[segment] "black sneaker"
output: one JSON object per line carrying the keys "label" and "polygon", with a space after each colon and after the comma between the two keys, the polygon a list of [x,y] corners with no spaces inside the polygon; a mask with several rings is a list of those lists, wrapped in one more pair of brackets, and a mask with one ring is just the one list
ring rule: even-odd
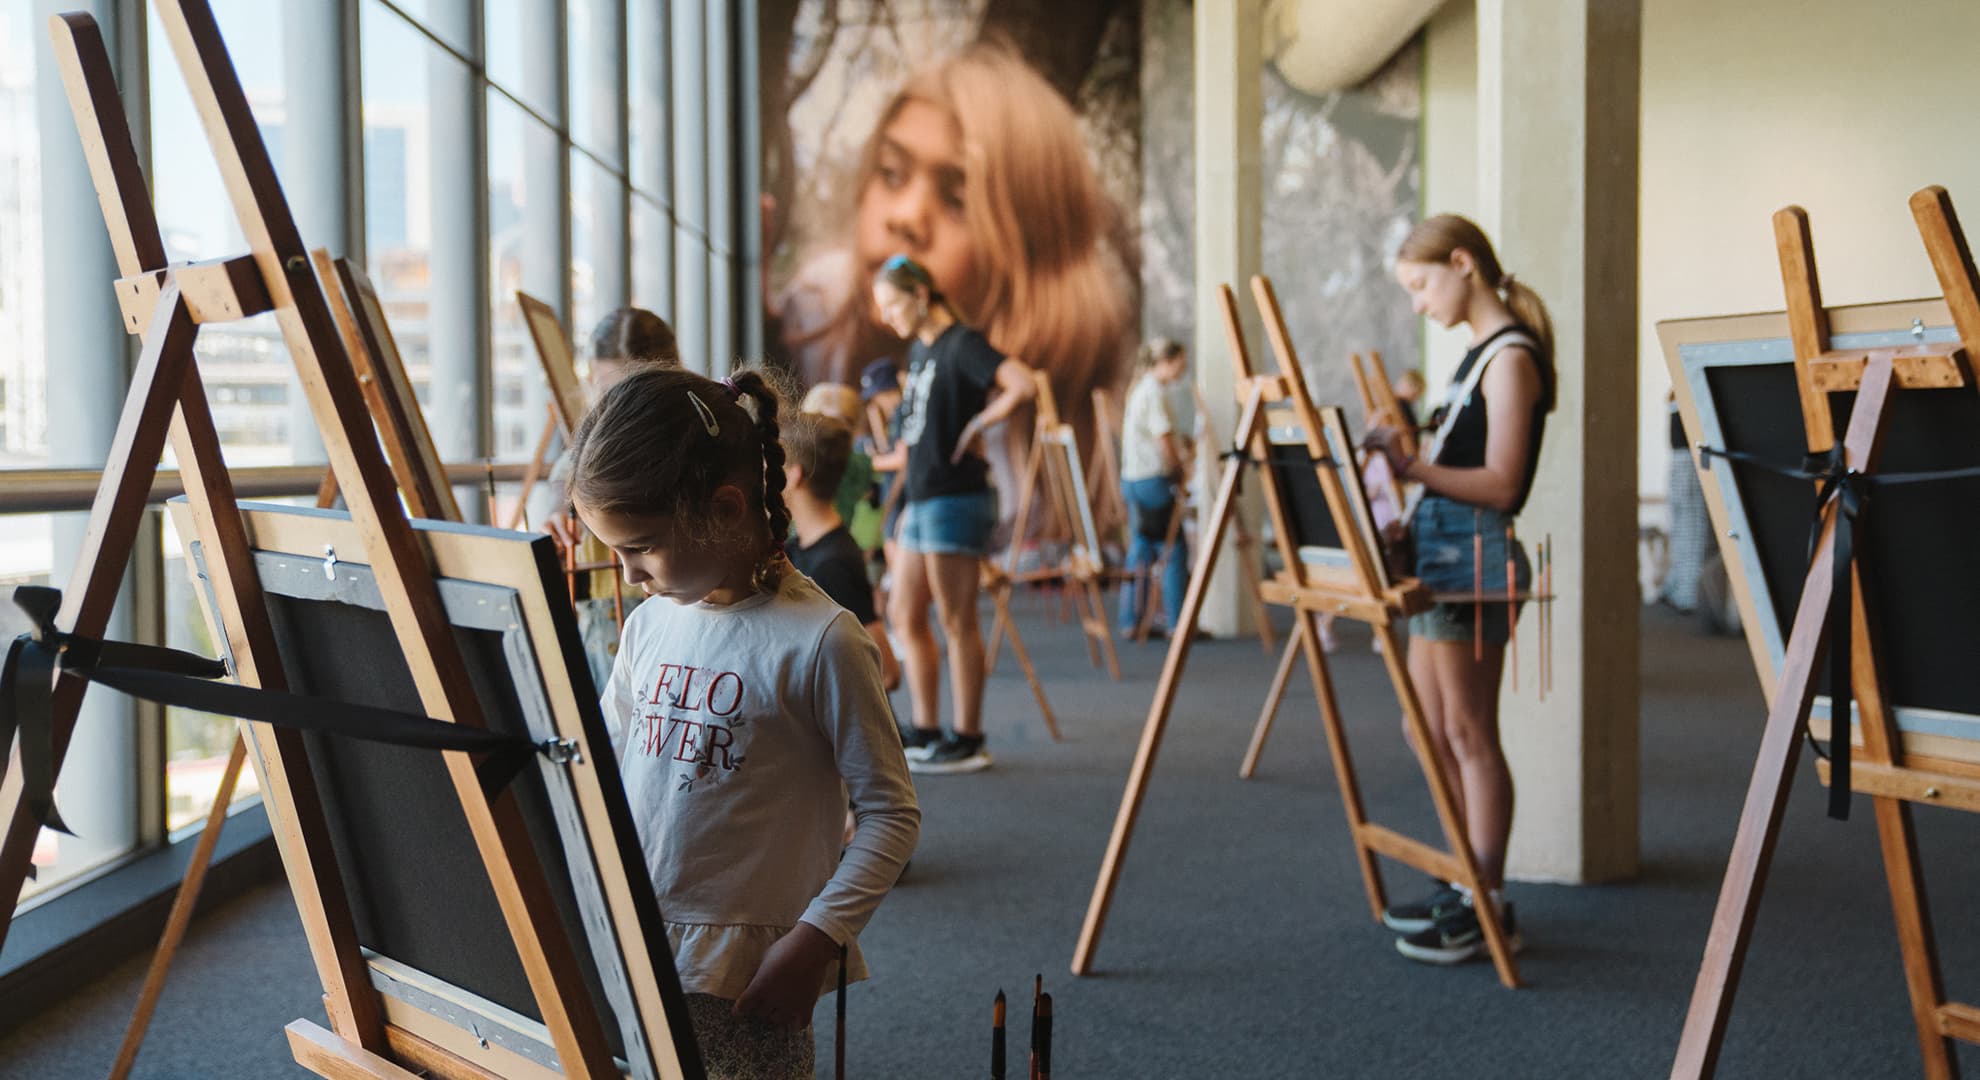
{"label": "black sneaker", "polygon": [[982,736],[965,737],[952,735],[943,739],[922,757],[910,757],[908,764],[911,772],[922,774],[952,774],[976,772],[989,768],[992,759],[984,747]]}
{"label": "black sneaker", "polygon": [[1440,917],[1449,914],[1464,906],[1463,895],[1448,884],[1441,884],[1437,890],[1421,900],[1391,905],[1384,910],[1381,920],[1385,926],[1400,933],[1412,934],[1431,928]]}
{"label": "black sneaker", "polygon": [[[1442,917],[1431,928],[1397,939],[1397,950],[1407,957],[1420,962],[1442,965],[1454,965],[1488,954],[1488,946],[1475,912],[1469,903],[1464,903],[1457,910]],[[1512,952],[1517,953],[1523,948],[1512,904],[1506,903],[1501,916],[1501,924]]]}
{"label": "black sneaker", "polygon": [[944,739],[941,729],[926,730],[910,726],[904,726],[899,730],[906,756],[910,762],[924,758]]}

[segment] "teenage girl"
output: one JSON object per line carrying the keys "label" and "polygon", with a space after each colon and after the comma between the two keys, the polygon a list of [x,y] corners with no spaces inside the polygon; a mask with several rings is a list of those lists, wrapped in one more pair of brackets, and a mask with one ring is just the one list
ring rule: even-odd
{"label": "teenage girl", "polygon": [[[911,768],[920,773],[970,773],[990,766],[980,723],[985,657],[978,621],[979,578],[998,510],[979,445],[982,434],[1036,394],[1031,368],[994,350],[981,333],[962,325],[926,269],[906,256],[894,256],[881,265],[871,293],[883,323],[910,343],[902,433],[892,455],[875,464],[905,469],[905,505],[895,534],[900,556],[889,597],[890,623],[900,636],[912,702],[912,728],[904,734]],[[940,736],[940,654],[927,613],[932,598],[945,634],[952,686],[953,734]]]}
{"label": "teenage girl", "polygon": [[[1131,519],[1127,569],[1131,575],[1123,583],[1118,616],[1119,632],[1124,636],[1135,633],[1147,600],[1142,571],[1151,567],[1160,554],[1178,498],[1178,487],[1187,481],[1189,452],[1188,434],[1175,419],[1166,390],[1188,374],[1187,352],[1179,342],[1157,338],[1141,346],[1137,359],[1137,378],[1127,394],[1123,417],[1121,460],[1121,488]],[[1190,569],[1184,533],[1178,529],[1166,557],[1162,589],[1168,631],[1177,631]]]}
{"label": "teenage girl", "polygon": [[[1436,593],[1474,591],[1474,536],[1482,536],[1486,593],[1506,590],[1507,529],[1531,492],[1546,420],[1557,398],[1550,322],[1539,296],[1502,270],[1488,239],[1474,223],[1456,215],[1441,215],[1424,220],[1404,239],[1393,270],[1417,313],[1446,327],[1467,326],[1471,346],[1431,419],[1436,434],[1423,444],[1421,457],[1404,456],[1396,429],[1372,429],[1367,442],[1387,455],[1396,476],[1421,484],[1426,492],[1411,521],[1417,576]],[[1408,664],[1429,728],[1431,750],[1458,800],[1482,878],[1517,944],[1516,928],[1502,896],[1504,862],[1514,805],[1512,780],[1500,742],[1498,704],[1504,652],[1516,616],[1503,601],[1483,604],[1444,603],[1411,618]],[[1423,901],[1389,907],[1383,921],[1404,934],[1397,946],[1408,957],[1434,963],[1454,963],[1482,954],[1485,949],[1473,907],[1479,900],[1447,885]],[[1512,548],[1516,587],[1527,587],[1531,573],[1524,550]]]}
{"label": "teenage girl", "polygon": [[[896,881],[919,838],[919,811],[881,680],[878,653],[863,628],[785,560],[782,546],[790,527],[775,392],[753,371],[720,382],[680,369],[648,366],[629,373],[588,415],[574,438],[572,500],[585,525],[623,558],[626,580],[650,597],[630,616],[602,703],[702,1054],[712,1078],[811,1078],[814,1066],[809,1021],[817,998],[836,982],[843,955],[849,981],[866,976],[856,937]],[[841,825],[850,799],[858,827],[841,854]]]}

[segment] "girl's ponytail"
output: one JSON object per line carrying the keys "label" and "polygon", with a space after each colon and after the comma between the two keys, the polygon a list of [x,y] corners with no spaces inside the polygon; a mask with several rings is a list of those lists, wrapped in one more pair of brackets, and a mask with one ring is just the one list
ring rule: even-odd
{"label": "girl's ponytail", "polygon": [[1510,310],[1520,322],[1535,333],[1543,350],[1550,358],[1554,353],[1554,339],[1550,316],[1543,301],[1537,293],[1510,273],[1506,273],[1500,278],[1498,285]]}
{"label": "girl's ponytail", "polygon": [[783,496],[786,480],[784,469],[786,455],[781,444],[778,420],[779,397],[776,390],[759,371],[748,370],[731,377],[727,382],[740,395],[749,397],[755,405],[754,429],[760,448],[762,464],[763,502],[767,520],[768,538],[767,554],[756,570],[752,583],[760,590],[770,589],[778,585],[783,565],[783,540],[790,530],[790,513]]}

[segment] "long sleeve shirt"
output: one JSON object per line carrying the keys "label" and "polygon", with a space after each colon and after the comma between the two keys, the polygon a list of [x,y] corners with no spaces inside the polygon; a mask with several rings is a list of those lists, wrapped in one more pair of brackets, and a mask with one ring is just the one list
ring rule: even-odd
{"label": "long sleeve shirt", "polygon": [[[613,672],[601,702],[684,990],[734,999],[744,991],[769,947],[801,919],[848,948],[848,978],[866,976],[856,938],[899,876],[918,839],[920,811],[879,672],[878,650],[861,626],[800,573],[785,572],[778,588],[726,606],[648,601],[629,616]],[[840,856],[848,799],[856,820],[855,836]]]}

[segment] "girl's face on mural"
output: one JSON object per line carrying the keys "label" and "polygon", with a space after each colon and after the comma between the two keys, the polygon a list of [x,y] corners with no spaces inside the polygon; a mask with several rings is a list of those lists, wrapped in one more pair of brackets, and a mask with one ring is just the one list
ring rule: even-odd
{"label": "girl's face on mural", "polygon": [[976,253],[966,220],[966,180],[960,135],[953,119],[945,110],[912,98],[900,106],[881,133],[876,170],[861,193],[856,226],[857,255],[869,274],[891,255],[904,252],[929,270],[940,290],[966,311],[975,309],[980,290]]}
{"label": "girl's face on mural", "polygon": [[1398,260],[1393,271],[1398,282],[1411,298],[1413,311],[1447,328],[1455,326],[1465,320],[1470,296],[1471,262],[1467,253],[1459,250],[1446,262],[1426,262]]}

